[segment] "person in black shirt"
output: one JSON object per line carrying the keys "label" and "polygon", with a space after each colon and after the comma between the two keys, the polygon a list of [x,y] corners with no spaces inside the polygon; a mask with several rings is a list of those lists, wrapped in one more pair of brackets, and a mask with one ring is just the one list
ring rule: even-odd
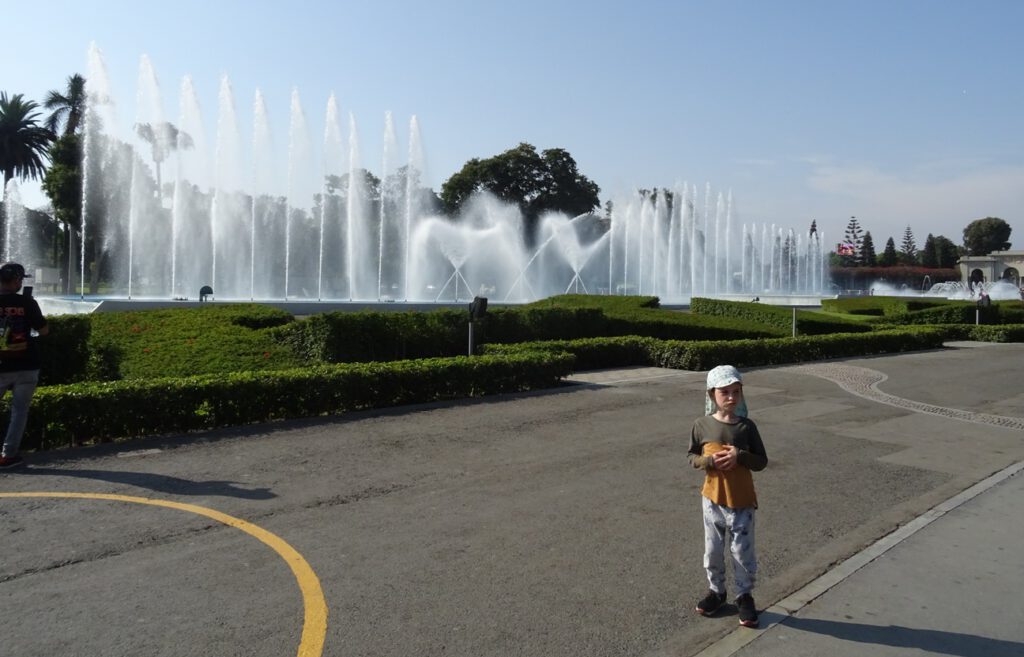
{"label": "person in black shirt", "polygon": [[11,468],[24,463],[18,453],[28,417],[29,407],[38,383],[40,362],[34,335],[47,335],[49,328],[36,300],[30,296],[18,294],[27,275],[23,266],[16,263],[7,263],[0,266],[0,395],[11,389],[10,419],[0,455],[0,468]]}

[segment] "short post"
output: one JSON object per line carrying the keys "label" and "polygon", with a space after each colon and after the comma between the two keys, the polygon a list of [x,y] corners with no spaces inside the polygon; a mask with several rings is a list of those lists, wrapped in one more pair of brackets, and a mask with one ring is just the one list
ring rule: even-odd
{"label": "short post", "polygon": [[976,325],[980,325],[980,307],[976,307]]}
{"label": "short post", "polygon": [[797,337],[797,308],[794,306],[792,309],[792,337]]}
{"label": "short post", "polygon": [[469,328],[468,335],[469,339],[468,348],[468,355],[473,357],[475,350],[474,322],[483,318],[486,313],[488,300],[484,297],[474,297],[473,301],[469,305]]}

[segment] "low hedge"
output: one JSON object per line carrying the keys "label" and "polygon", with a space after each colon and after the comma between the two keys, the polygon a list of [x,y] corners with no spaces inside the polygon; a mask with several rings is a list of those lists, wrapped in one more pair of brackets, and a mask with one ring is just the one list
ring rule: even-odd
{"label": "low hedge", "polygon": [[907,325],[918,324],[975,324],[979,319],[982,324],[1001,324],[1000,311],[1000,306],[996,305],[980,307],[975,302],[959,301],[951,301],[944,304],[925,309],[908,311],[886,316],[884,322],[891,324]]}
{"label": "low hedge", "polygon": [[465,353],[467,342],[468,313],[443,309],[430,312],[387,312],[371,311],[349,312],[339,311],[317,314],[275,329],[270,332],[277,341],[291,349],[294,355],[305,362],[324,363],[387,361],[421,358],[445,357]]}
{"label": "low hedge", "polygon": [[809,336],[754,340],[710,341],[681,341],[634,337],[626,338],[606,338],[532,343],[521,345],[487,345],[487,354],[516,354],[538,349],[545,353],[569,352],[575,355],[577,370],[643,365],[689,370],[705,370],[723,363],[744,367],[803,362],[834,358],[860,356],[939,348],[948,335],[941,327],[914,327],[864,333]]}
{"label": "low hedge", "polygon": [[735,339],[785,336],[789,331],[753,319],[731,316],[716,316],[682,312],[661,309],[659,297],[652,296],[560,295],[529,304],[533,306],[550,307],[564,306],[571,308],[600,308],[608,319],[604,335],[609,336],[637,335],[665,339]]}
{"label": "low hedge", "polygon": [[[740,302],[696,297],[691,300],[691,312],[703,315],[707,315],[744,320],[772,327],[787,334],[792,333],[792,308],[752,302]],[[797,335],[818,335],[832,333],[850,333],[871,331],[871,327],[857,321],[825,316],[816,312],[797,310]]]}
{"label": "low hedge", "polygon": [[488,344],[482,346],[482,353],[490,355],[509,355],[527,353],[536,351],[553,354],[569,352],[575,357],[575,369],[579,371],[596,369],[650,364],[650,354],[660,341],[654,338],[635,336],[586,338],[572,340],[546,341],[517,344]]}
{"label": "low hedge", "polygon": [[[270,372],[240,372],[189,377],[71,384],[38,388],[23,442],[24,449],[44,449],[64,445],[158,434],[176,433],[284,419],[335,414],[349,411],[553,387],[572,371],[574,359],[569,353],[526,352],[508,355],[357,364],[328,365]],[[8,411],[9,397],[0,402],[2,412]]]}
{"label": "low hedge", "polygon": [[925,299],[909,297],[881,296],[866,296],[864,297],[851,297],[832,299],[822,299],[821,306],[824,311],[859,315],[882,316],[889,316],[907,312],[926,309],[947,304],[949,300],[943,299]]}
{"label": "low hedge", "polygon": [[90,350],[92,354],[89,380],[105,380],[199,375],[243,371],[286,369],[300,366],[305,363],[272,336],[272,327],[293,322],[294,318],[289,313],[255,303],[211,304],[195,308],[180,308],[91,314]]}
{"label": "low hedge", "polygon": [[92,325],[88,315],[59,315],[46,318],[50,333],[37,339],[41,365],[40,376],[40,385],[51,385],[69,383],[87,379],[89,375],[91,349],[89,345]]}

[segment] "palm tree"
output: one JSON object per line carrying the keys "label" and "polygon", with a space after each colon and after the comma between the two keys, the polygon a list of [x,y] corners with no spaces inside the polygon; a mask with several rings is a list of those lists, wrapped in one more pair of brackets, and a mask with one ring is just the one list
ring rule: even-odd
{"label": "palm tree", "polygon": [[[55,135],[46,128],[38,124],[37,104],[32,101],[26,101],[20,93],[9,98],[6,92],[0,92],[0,168],[3,172],[3,187],[1,195],[6,201],[7,183],[16,176],[20,178],[39,179],[45,174],[45,162],[48,158],[48,149]],[[0,206],[0,239],[5,235],[6,219],[2,206]]]}
{"label": "palm tree", "polygon": [[85,88],[86,82],[85,78],[77,73],[68,77],[64,94],[54,89],[49,91],[44,102],[45,108],[52,111],[46,122],[46,127],[56,134],[59,124],[64,120],[64,127],[63,136],[75,134],[82,122],[86,108],[87,96]]}
{"label": "palm tree", "polygon": [[150,144],[156,171],[157,195],[162,194],[161,185],[161,174],[160,170],[161,164],[166,158],[170,151],[191,148],[194,144],[190,135],[167,121],[153,125],[148,123],[135,124],[135,129],[140,138]]}
{"label": "palm tree", "polygon": [[20,93],[9,98],[6,92],[0,92],[0,168],[3,172],[3,181],[5,190],[8,182],[15,177],[33,179],[41,178],[45,172],[45,162],[48,158],[48,148],[54,137],[53,132],[38,123],[38,106],[34,101],[25,101]]}

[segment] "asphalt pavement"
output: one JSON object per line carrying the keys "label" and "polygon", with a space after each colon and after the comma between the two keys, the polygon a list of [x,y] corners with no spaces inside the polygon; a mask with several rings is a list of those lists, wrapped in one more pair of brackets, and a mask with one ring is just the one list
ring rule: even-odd
{"label": "asphalt pavement", "polygon": [[0,617],[6,619],[0,654],[13,657],[61,655],[587,655],[1024,655],[1013,594],[1024,582],[1019,550],[1024,533],[1018,506],[1024,450],[1024,394],[1019,375],[1024,345],[958,343],[941,350],[783,367],[754,368],[744,374],[748,404],[766,442],[769,468],[757,474],[759,581],[755,592],[765,630],[738,630],[734,611],[707,620],[692,609],[706,588],[701,565],[700,476],[684,458],[689,428],[703,406],[703,373],[646,368],[582,373],[558,390],[399,408],[30,455],[28,468],[0,473]]}

